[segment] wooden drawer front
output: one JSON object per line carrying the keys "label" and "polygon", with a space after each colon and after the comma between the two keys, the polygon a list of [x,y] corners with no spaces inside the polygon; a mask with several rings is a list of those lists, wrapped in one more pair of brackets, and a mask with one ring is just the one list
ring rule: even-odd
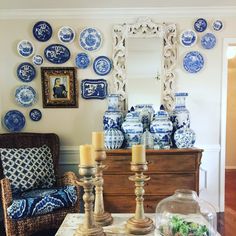
{"label": "wooden drawer front", "polygon": [[[134,213],[135,211],[136,204],[135,200],[135,196],[127,195],[129,196],[120,196],[104,195],[104,202],[105,210],[109,212],[116,213]],[[144,195],[144,208],[146,213],[155,213],[156,206],[159,201],[168,196],[150,196],[146,195],[145,197]]]}
{"label": "wooden drawer front", "polygon": [[[145,193],[148,194],[153,194],[157,195],[159,194],[166,195],[170,195],[177,189],[183,188],[195,190],[195,175],[193,174],[152,174],[151,176],[150,174],[151,180],[147,181],[146,185],[145,186]],[[134,182],[128,180],[129,175],[104,175],[104,193],[109,194],[133,194],[134,192]]]}
{"label": "wooden drawer front", "polygon": [[[148,167],[148,172],[180,172],[187,171],[185,172],[193,171],[197,168],[196,163],[197,156],[193,155],[181,155],[183,156],[177,155],[148,155],[147,158],[146,158],[149,164]],[[130,168],[131,156],[108,156],[105,162],[107,166],[107,170],[105,172],[113,173],[116,172],[130,172]]]}

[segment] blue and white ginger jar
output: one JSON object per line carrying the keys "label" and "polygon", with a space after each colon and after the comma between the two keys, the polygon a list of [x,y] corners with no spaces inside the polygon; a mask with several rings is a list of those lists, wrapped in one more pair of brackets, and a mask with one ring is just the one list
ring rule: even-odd
{"label": "blue and white ginger jar", "polygon": [[170,118],[173,124],[173,131],[174,133],[177,129],[184,128],[190,128],[190,114],[188,110],[185,105],[185,101],[187,96],[188,96],[188,93],[176,93],[175,96],[175,106],[173,110],[170,115]]}
{"label": "blue and white ginger jar", "polygon": [[183,128],[176,130],[174,134],[174,138],[175,144],[177,147],[178,148],[189,148],[193,147],[196,140],[196,135],[194,131],[192,129],[188,128]]}
{"label": "blue and white ginger jar", "polygon": [[163,110],[159,110],[155,116],[155,118],[152,122],[150,126],[150,131],[153,135],[154,139],[154,149],[165,149],[170,148],[171,144],[171,136],[173,128],[172,122],[170,121],[169,116],[167,112]]}
{"label": "blue and white ginger jar", "polygon": [[139,113],[135,111],[130,111],[126,116],[125,120],[122,125],[122,130],[124,134],[125,138],[125,145],[127,148],[131,148],[133,146],[131,145],[136,145],[141,143],[141,139],[143,132],[143,125],[140,120],[139,115]]}
{"label": "blue and white ginger jar", "polygon": [[119,109],[119,101],[120,95],[116,94],[111,94],[107,96],[108,102],[108,110],[104,112],[103,120],[104,130],[111,129],[109,128],[114,128],[121,129],[121,127],[123,120],[123,114]]}
{"label": "blue and white ginger jar", "polygon": [[153,119],[154,114],[155,112],[153,108],[153,104],[139,104],[135,105],[135,111],[139,112],[141,122],[143,123],[143,127],[144,129],[148,128],[149,129],[151,122]]}
{"label": "blue and white ginger jar", "polygon": [[105,140],[104,144],[106,149],[117,149],[121,148],[124,140],[124,136],[122,132],[122,131],[119,130],[115,128],[109,128],[111,129],[107,129],[104,133],[104,142]]}

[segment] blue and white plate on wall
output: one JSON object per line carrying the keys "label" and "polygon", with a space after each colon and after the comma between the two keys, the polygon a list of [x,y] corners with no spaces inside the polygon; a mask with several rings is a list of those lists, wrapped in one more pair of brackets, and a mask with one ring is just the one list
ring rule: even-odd
{"label": "blue and white plate on wall", "polygon": [[42,56],[40,55],[34,55],[32,60],[34,65],[39,66],[43,64],[43,60],[44,61]]}
{"label": "blue and white plate on wall", "polygon": [[18,66],[17,71],[17,75],[19,79],[23,82],[31,82],[36,76],[36,71],[33,65],[27,62],[23,62],[25,63],[22,63]]}
{"label": "blue and white plate on wall", "polygon": [[78,53],[75,59],[75,63],[78,68],[83,69],[87,68],[89,66],[90,62],[90,58],[87,53]]}
{"label": "blue and white plate on wall", "polygon": [[194,45],[195,43],[196,45],[197,40],[197,36],[196,32],[190,29],[188,30],[183,31],[180,35],[180,43],[185,47],[190,47]]}
{"label": "blue and white plate on wall", "polygon": [[63,43],[69,43],[73,42],[73,41],[75,38],[75,33],[74,29],[68,26],[64,26],[60,28],[58,32],[58,36],[59,40]]}
{"label": "blue and white plate on wall", "polygon": [[17,50],[20,56],[27,58],[32,56],[34,52],[34,48],[33,43],[28,40],[24,40],[20,41],[17,45]]}
{"label": "blue and white plate on wall", "polygon": [[53,33],[51,25],[48,22],[44,21],[40,21],[36,23],[33,28],[33,34],[35,38],[39,41],[44,42],[48,41],[51,37],[52,35],[52,31]]}
{"label": "blue and white plate on wall", "polygon": [[32,109],[31,111],[30,109],[29,115],[31,120],[36,121],[37,121],[41,120],[42,116],[42,114],[40,110],[38,109]]}
{"label": "blue and white plate on wall", "polygon": [[201,44],[204,49],[211,49],[215,47],[216,43],[216,38],[214,34],[210,33],[206,33],[206,34],[202,36],[201,40]]}
{"label": "blue and white plate on wall", "polygon": [[197,19],[194,23],[194,29],[198,32],[202,32],[206,30],[207,26],[207,21],[205,19],[201,18]]}
{"label": "blue and white plate on wall", "polygon": [[98,50],[100,47],[102,43],[102,36],[100,32],[96,29],[94,28],[86,28],[80,33],[79,42],[80,46],[85,50],[90,51]]}
{"label": "blue and white plate on wall", "polygon": [[68,48],[66,46],[59,44],[50,44],[44,51],[44,55],[47,60],[52,63],[56,64],[60,64],[64,63],[69,60],[70,56],[70,52]]}
{"label": "blue and white plate on wall", "polygon": [[213,30],[217,31],[221,31],[223,28],[223,22],[220,20],[215,20],[212,24],[212,26]]}
{"label": "blue and white plate on wall", "polygon": [[204,59],[201,53],[197,51],[190,51],[184,56],[183,61],[183,66],[186,71],[190,73],[196,73],[200,71],[203,68],[204,64]]}
{"label": "blue and white plate on wall", "polygon": [[37,100],[36,92],[35,91],[31,86],[23,85],[18,87],[17,88],[15,92],[15,98],[18,104],[19,104],[24,107],[29,107],[33,105]]}
{"label": "blue and white plate on wall", "polygon": [[20,111],[16,110],[9,110],[5,115],[3,119],[3,123],[7,130],[11,132],[18,132],[22,130],[24,128],[25,124],[25,118],[23,114]]}
{"label": "blue and white plate on wall", "polygon": [[96,74],[103,76],[108,74],[111,71],[112,67],[112,63],[110,59],[108,57],[104,56],[100,56],[96,58],[93,63],[93,68]]}

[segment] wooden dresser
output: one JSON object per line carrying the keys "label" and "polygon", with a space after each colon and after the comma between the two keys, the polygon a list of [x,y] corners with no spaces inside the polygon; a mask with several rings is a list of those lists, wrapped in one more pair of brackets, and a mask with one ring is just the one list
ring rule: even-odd
{"label": "wooden dresser", "polygon": [[[159,150],[146,150],[146,158],[148,162],[148,171],[144,173],[152,178],[146,183],[145,188],[144,205],[146,213],[154,213],[157,204],[160,200],[173,194],[176,189],[186,188],[199,192],[199,168],[203,150],[194,148],[195,149],[181,149]],[[107,211],[114,213],[131,213],[135,211],[134,182],[128,180],[129,176],[135,174],[130,171],[131,154],[131,150],[125,149],[121,149],[117,150],[107,150],[107,158],[104,164],[106,164],[107,168],[104,172],[104,204]]]}

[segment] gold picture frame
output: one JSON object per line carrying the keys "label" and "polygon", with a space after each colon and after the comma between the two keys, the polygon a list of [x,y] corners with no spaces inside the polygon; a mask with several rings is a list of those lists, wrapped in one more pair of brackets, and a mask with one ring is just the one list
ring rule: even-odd
{"label": "gold picture frame", "polygon": [[76,75],[76,67],[41,67],[42,94],[43,106],[45,108],[78,108],[78,85]]}

